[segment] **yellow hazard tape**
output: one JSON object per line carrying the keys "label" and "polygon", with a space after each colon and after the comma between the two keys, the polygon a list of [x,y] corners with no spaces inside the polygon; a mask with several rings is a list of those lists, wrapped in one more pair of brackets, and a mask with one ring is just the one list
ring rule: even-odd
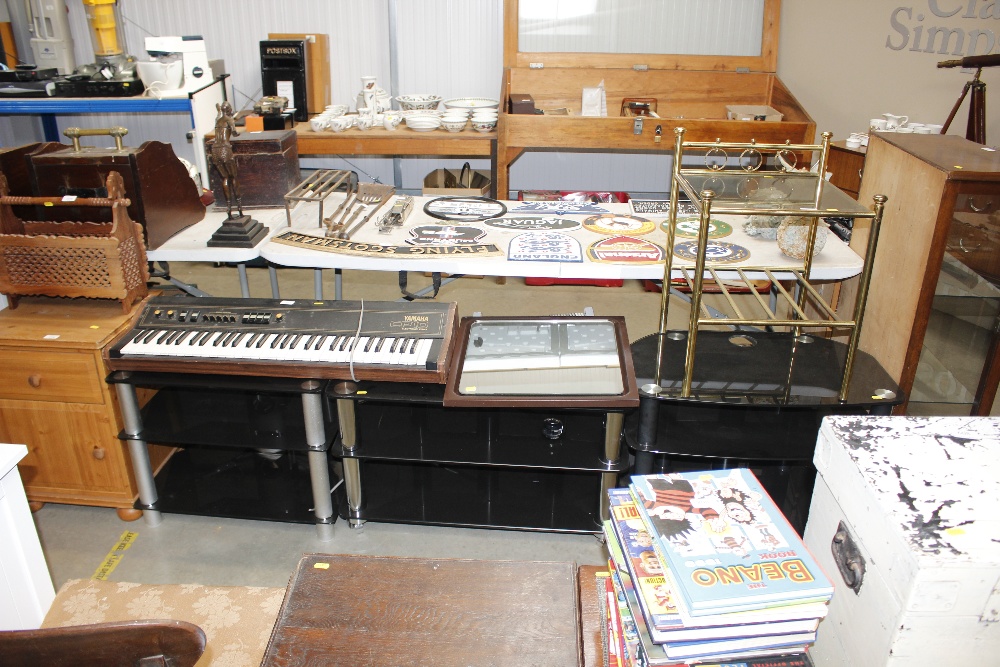
{"label": "yellow hazard tape", "polygon": [[104,560],[91,577],[94,580],[106,580],[109,575],[113,572],[124,556],[124,552],[128,550],[138,537],[138,533],[130,531],[123,532],[115,546],[111,549]]}

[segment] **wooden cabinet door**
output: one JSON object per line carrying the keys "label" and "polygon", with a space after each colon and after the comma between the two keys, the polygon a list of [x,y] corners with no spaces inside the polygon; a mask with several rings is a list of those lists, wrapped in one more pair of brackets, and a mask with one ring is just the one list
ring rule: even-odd
{"label": "wooden cabinet door", "polygon": [[18,464],[26,490],[32,500],[61,501],[88,501],[93,504],[129,506],[133,499],[128,463],[122,444],[116,437],[116,424],[110,423],[105,406],[58,403],[0,400],[0,441],[27,444],[30,453]]}

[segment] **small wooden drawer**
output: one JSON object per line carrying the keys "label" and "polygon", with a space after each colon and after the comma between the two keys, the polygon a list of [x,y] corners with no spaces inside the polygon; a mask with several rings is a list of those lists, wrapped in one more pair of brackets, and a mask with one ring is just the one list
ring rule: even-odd
{"label": "small wooden drawer", "polygon": [[1000,209],[1000,198],[995,194],[959,194],[956,199],[955,212],[972,213],[986,215],[992,214],[996,212]]}
{"label": "small wooden drawer", "polygon": [[85,353],[53,351],[43,352],[6,348],[0,351],[5,358],[4,367],[0,374],[0,398],[6,399],[84,403],[104,403],[100,382],[102,375],[93,356]]}

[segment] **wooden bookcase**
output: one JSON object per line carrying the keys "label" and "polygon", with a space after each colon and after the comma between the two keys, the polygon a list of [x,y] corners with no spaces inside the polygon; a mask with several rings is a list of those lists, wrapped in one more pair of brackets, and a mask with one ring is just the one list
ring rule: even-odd
{"label": "wooden bookcase", "polygon": [[[118,302],[108,300],[32,297],[21,299],[17,308],[0,311],[0,355],[5,360],[0,371],[0,441],[28,445],[28,455],[18,464],[28,499],[33,503],[53,502],[112,507],[126,520],[137,519],[142,513],[132,508],[138,491],[125,445],[117,438],[122,425],[116,397],[104,380],[108,372],[101,357],[101,350],[130,325],[131,315],[124,315]],[[165,447],[151,447],[151,462],[157,469],[173,450]]]}
{"label": "wooden bookcase", "polygon": [[[780,0],[764,0],[760,55],[749,56],[526,52],[519,49],[519,0],[504,0],[504,72],[501,87],[501,115],[498,123],[497,196],[505,199],[509,190],[509,167],[525,150],[539,149],[670,152],[674,128],[684,126],[689,141],[709,141],[775,143],[811,143],[815,136],[815,122],[775,74],[780,16]],[[781,122],[727,121],[727,105],[767,105],[784,114]],[[645,117],[638,133],[634,117],[618,116],[624,97],[658,98],[658,118]],[[580,117],[582,90],[605,81],[608,117]],[[537,109],[567,108],[570,115],[532,115],[507,113],[511,94],[531,94]],[[664,185],[669,183],[665,172]]]}
{"label": "wooden bookcase", "polygon": [[[864,202],[877,193],[888,196],[875,262],[860,349],[873,355],[898,383],[909,401],[895,410],[899,414],[990,415],[1000,378],[997,327],[1000,317],[1000,154],[958,136],[873,133],[867,151],[859,199]],[[850,245],[862,256],[869,233],[863,220],[857,220]],[[841,304],[853,303],[854,282],[849,280],[842,291]]]}

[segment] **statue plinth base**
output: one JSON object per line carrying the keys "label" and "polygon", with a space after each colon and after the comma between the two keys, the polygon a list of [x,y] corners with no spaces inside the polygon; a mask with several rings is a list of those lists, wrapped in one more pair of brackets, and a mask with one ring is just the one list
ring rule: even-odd
{"label": "statue plinth base", "polygon": [[228,219],[214,232],[211,238],[207,243],[207,247],[225,247],[248,248],[254,247],[267,236],[268,229],[259,222],[253,219],[248,215],[243,215]]}

